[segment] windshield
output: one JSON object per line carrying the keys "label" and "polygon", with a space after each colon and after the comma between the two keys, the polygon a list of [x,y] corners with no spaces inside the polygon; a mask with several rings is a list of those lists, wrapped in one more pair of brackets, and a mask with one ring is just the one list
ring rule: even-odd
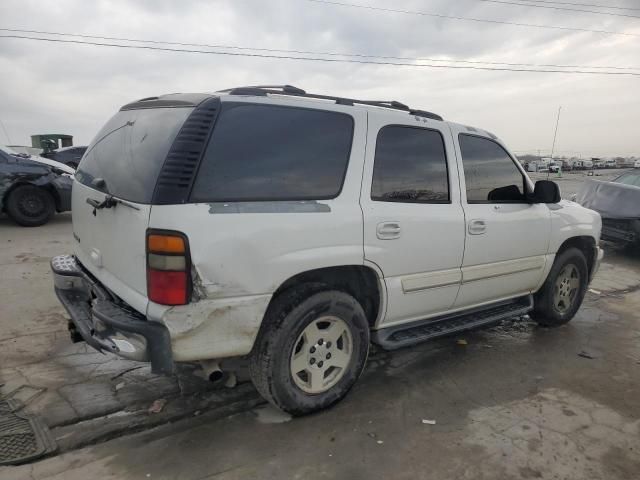
{"label": "windshield", "polygon": [[158,176],[172,143],[193,108],[156,108],[148,109],[120,111],[108,121],[89,146],[78,168],[76,179],[83,184],[125,200],[140,203],[151,203]]}
{"label": "windshield", "polygon": [[612,182],[640,187],[640,172],[636,173],[637,172],[627,173],[622,175],[614,180]]}

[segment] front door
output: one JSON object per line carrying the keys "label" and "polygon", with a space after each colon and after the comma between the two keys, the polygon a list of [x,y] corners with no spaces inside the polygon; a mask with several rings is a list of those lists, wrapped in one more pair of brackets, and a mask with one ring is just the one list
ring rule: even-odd
{"label": "front door", "polygon": [[376,265],[382,272],[387,291],[387,308],[379,326],[388,326],[434,316],[451,308],[455,301],[460,285],[465,226],[459,193],[454,148],[448,126],[441,122],[410,116],[389,125],[388,116],[369,113],[366,158],[361,195],[361,204],[364,215],[364,250],[365,260]]}
{"label": "front door", "polygon": [[496,139],[470,132],[464,126],[452,126],[461,172],[462,201],[466,219],[466,238],[462,268],[463,282],[455,305],[458,309],[529,294],[539,285],[546,264],[551,224],[550,209],[544,204],[535,204],[527,201],[527,194],[533,188],[530,181],[519,164]]}

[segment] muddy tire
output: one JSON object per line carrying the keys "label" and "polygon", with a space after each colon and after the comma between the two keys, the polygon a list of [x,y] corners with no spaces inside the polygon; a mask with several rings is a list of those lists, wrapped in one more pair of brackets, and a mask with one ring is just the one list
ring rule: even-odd
{"label": "muddy tire", "polygon": [[588,285],[588,266],[584,255],[578,248],[569,248],[557,256],[546,280],[542,287],[534,296],[534,309],[530,316],[542,326],[553,327],[565,324],[573,318],[580,307],[585,296]]}
{"label": "muddy tire", "polygon": [[306,414],[329,407],[343,398],[358,379],[365,365],[369,348],[369,326],[361,305],[350,295],[337,291],[317,291],[317,288],[295,288],[275,299],[265,317],[263,326],[254,346],[250,360],[250,370],[253,383],[262,396],[281,410],[296,416]]}
{"label": "muddy tire", "polygon": [[6,209],[7,213],[17,224],[28,227],[33,227],[42,225],[48,222],[55,213],[55,201],[51,194],[45,190],[31,185],[25,185],[16,188],[10,193],[6,201]]}

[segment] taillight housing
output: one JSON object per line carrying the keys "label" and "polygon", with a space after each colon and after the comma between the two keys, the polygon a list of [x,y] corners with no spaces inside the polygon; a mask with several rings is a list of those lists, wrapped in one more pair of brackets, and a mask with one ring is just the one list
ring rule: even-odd
{"label": "taillight housing", "polygon": [[179,232],[163,230],[149,230],[146,237],[147,291],[149,300],[159,304],[168,305],[183,305],[189,303],[191,292],[190,270],[191,266],[187,236]]}

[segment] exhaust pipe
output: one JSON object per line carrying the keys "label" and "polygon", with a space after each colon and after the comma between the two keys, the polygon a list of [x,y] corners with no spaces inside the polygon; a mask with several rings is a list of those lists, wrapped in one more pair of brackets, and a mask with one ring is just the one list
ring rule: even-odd
{"label": "exhaust pipe", "polygon": [[212,382],[216,382],[220,380],[225,376],[221,369],[218,361],[212,360],[205,360],[200,362],[202,369],[202,376]]}
{"label": "exhaust pipe", "polygon": [[212,382],[217,382],[224,381],[224,386],[228,388],[234,388],[237,384],[237,376],[232,370],[231,372],[225,371],[223,372],[218,361],[214,360],[205,360],[199,362],[202,368],[203,369],[197,373],[202,377]]}

